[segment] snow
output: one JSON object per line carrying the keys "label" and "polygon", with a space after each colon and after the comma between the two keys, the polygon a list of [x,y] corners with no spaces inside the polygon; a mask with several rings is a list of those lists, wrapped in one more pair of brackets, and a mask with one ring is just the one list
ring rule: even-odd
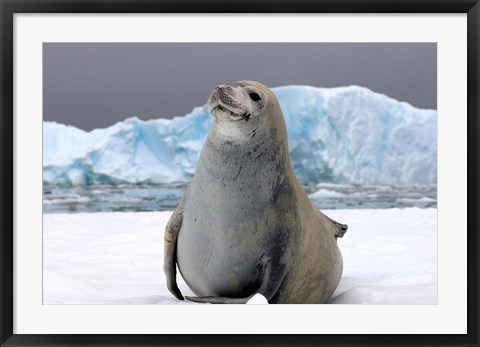
{"label": "snow", "polygon": [[[278,99],[286,121],[291,161],[298,179],[305,185],[323,182],[350,184],[409,184],[416,183],[429,184],[436,183],[437,171],[436,163],[437,151],[437,112],[433,110],[422,110],[362,87],[354,86],[328,89],[303,86],[287,86],[273,89]],[[163,119],[143,121],[133,117],[104,129],[98,129],[88,132],[66,125],[44,121],[43,130],[43,179],[45,183],[75,185],[85,184],[158,183],[189,182],[195,171],[201,149],[211,124],[211,118],[205,109],[197,107],[188,115],[170,120]]]}
{"label": "snow", "polygon": [[268,304],[268,302],[266,298],[262,295],[257,293],[245,304]]}
{"label": "snow", "polygon": [[[191,302],[177,300],[167,291],[163,269],[163,229],[172,212],[132,212],[124,213],[113,212],[107,213],[49,214],[43,215],[43,304],[196,304]],[[337,240],[344,258],[344,270],[341,282],[329,303],[334,304],[437,304],[437,209],[406,208],[402,209],[340,210],[324,210],[330,217],[349,225],[349,229],[344,238]],[[179,287],[184,295],[194,295],[178,274]],[[251,299],[251,304],[267,303],[260,295]]]}

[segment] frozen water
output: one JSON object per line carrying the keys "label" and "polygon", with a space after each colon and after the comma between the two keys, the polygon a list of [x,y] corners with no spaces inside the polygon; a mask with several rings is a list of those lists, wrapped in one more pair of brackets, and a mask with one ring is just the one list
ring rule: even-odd
{"label": "frozen water", "polygon": [[[437,175],[437,112],[433,110],[422,110],[358,86],[327,89],[304,86],[288,86],[273,89],[279,101],[286,121],[291,161],[296,174],[302,184],[309,185],[321,182],[357,184],[435,184]],[[170,120],[162,119],[146,121],[131,118],[107,128],[86,132],[71,126],[44,121],[43,148],[43,181],[48,184],[82,185],[86,184],[159,183],[189,182],[194,173],[202,146],[211,123],[211,118],[203,108],[195,108],[190,114]]]}
{"label": "frozen water", "polygon": [[[168,292],[163,271],[163,230],[172,212],[145,212],[109,213],[45,214],[43,220],[43,304],[196,304],[191,302],[177,300]],[[437,209],[408,208],[404,209],[346,210],[324,210],[328,216],[350,226],[344,238],[337,240],[344,260],[344,270],[340,284],[330,300],[329,304],[437,304]],[[183,280],[181,275],[177,275],[179,287],[184,295],[194,295]],[[253,297],[251,303],[265,303],[261,296]]]}

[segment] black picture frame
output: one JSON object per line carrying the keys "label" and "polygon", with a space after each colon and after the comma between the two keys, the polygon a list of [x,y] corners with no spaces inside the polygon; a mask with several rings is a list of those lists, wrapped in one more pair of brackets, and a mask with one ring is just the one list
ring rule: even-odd
{"label": "black picture frame", "polygon": [[[383,345],[438,346],[479,346],[479,265],[478,210],[479,174],[478,170],[479,146],[479,25],[480,7],[479,0],[350,0],[273,0],[269,1],[239,0],[170,1],[154,0],[86,0],[82,1],[52,0],[24,1],[0,0],[1,36],[1,77],[0,81],[1,99],[1,132],[0,187],[1,195],[0,218],[1,224],[0,241],[1,245],[0,258],[1,283],[0,290],[0,342],[2,346],[104,346],[108,345],[159,346],[233,345],[237,346],[298,345],[347,346]],[[31,335],[13,334],[13,229],[13,180],[13,124],[13,16],[17,13],[228,13],[239,13],[443,13],[467,13],[468,71],[468,120],[467,140],[468,172],[468,256],[468,306],[467,315],[468,333],[463,335],[433,335],[429,334],[409,335],[251,335],[116,335],[101,334],[49,335],[45,334]]]}

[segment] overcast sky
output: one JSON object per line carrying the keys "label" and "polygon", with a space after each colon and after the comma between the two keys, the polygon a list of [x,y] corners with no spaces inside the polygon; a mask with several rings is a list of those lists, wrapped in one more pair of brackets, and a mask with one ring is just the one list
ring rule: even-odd
{"label": "overcast sky", "polygon": [[185,115],[195,107],[203,105],[216,85],[241,80],[257,80],[271,87],[295,84],[328,87],[360,85],[421,108],[436,108],[437,72],[436,43],[219,43],[44,43],[43,48],[43,110],[44,120],[55,121],[76,126],[86,130],[107,126],[135,115],[141,119],[166,118]]}

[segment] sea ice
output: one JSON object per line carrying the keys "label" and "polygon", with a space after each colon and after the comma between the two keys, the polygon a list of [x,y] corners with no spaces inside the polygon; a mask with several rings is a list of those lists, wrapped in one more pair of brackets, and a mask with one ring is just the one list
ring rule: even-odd
{"label": "sea ice", "polygon": [[[163,271],[163,230],[172,212],[112,212],[106,213],[48,214],[43,215],[43,304],[196,304],[188,301],[179,301],[168,292]],[[437,304],[437,209],[406,208],[402,209],[348,210],[329,210],[323,211],[330,217],[350,226],[344,238],[337,240],[344,260],[344,270],[341,282],[330,300],[329,304]],[[179,274],[178,283],[183,295],[194,295]],[[250,303],[265,303],[261,296],[255,296]]]}

